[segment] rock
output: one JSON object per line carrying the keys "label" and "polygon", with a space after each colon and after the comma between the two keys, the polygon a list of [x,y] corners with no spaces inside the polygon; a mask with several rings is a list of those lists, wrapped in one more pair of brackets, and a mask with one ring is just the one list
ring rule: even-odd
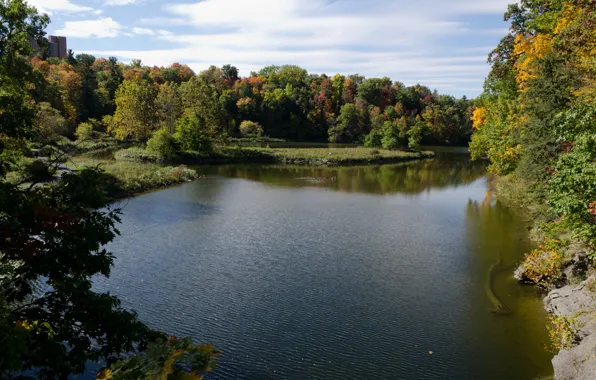
{"label": "rock", "polygon": [[590,335],[583,339],[579,345],[569,350],[560,351],[552,360],[556,380],[581,380],[596,379],[596,335]]}
{"label": "rock", "polygon": [[514,272],[514,277],[518,282],[527,283],[533,283],[527,276],[521,265],[517,267]]}
{"label": "rock", "polygon": [[[570,276],[579,277],[584,276],[588,269],[591,263],[590,257],[584,252],[577,252],[573,257],[571,261],[571,265],[567,268],[571,268]],[[573,277],[568,277],[566,278],[570,279]]]}
{"label": "rock", "polygon": [[593,295],[586,287],[586,281],[576,286],[567,286],[551,291],[544,300],[544,304],[547,311],[559,316],[570,317],[577,317],[580,329],[577,337],[581,340],[578,345],[568,350],[561,350],[552,360],[556,380],[573,380],[596,379],[596,321],[593,317],[593,311],[596,307],[596,300]]}
{"label": "rock", "polygon": [[590,293],[585,287],[585,282],[583,282],[576,286],[569,285],[561,288],[553,290],[545,297],[544,302],[545,308],[548,312],[556,315],[568,317],[572,316],[581,311],[592,308],[594,304],[594,299]]}

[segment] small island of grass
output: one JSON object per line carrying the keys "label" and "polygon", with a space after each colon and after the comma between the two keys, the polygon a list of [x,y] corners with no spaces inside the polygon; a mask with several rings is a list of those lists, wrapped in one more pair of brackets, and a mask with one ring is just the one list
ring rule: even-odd
{"label": "small island of grass", "polygon": [[166,163],[199,164],[245,163],[249,162],[288,164],[298,165],[323,166],[361,165],[391,163],[430,158],[434,157],[434,153],[429,151],[409,151],[380,149],[361,147],[339,148],[264,148],[250,147],[246,148],[232,147],[222,147],[206,152],[190,151],[178,152],[167,155],[161,154],[145,149],[136,147],[118,151],[115,155],[116,161]]}

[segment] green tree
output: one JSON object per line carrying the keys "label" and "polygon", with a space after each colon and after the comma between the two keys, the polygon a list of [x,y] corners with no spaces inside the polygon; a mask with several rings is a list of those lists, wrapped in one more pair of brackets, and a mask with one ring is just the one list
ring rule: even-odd
{"label": "green tree", "polygon": [[78,140],[81,141],[91,140],[95,138],[96,134],[94,130],[93,125],[90,123],[86,122],[84,123],[80,123],[76,130],[75,134]]}
{"label": "green tree", "polygon": [[400,132],[397,127],[396,123],[390,121],[386,121],[383,125],[381,134],[382,134],[381,144],[384,149],[395,150],[403,147],[403,142],[400,135]]}
{"label": "green tree", "polygon": [[260,137],[263,133],[263,128],[258,123],[251,121],[243,121],[240,125],[239,129],[242,136],[243,137]]}
{"label": "green tree", "polygon": [[209,129],[205,127],[205,122],[200,116],[194,113],[189,116],[185,116],[178,120],[177,124],[175,137],[182,149],[188,151],[211,152],[213,149],[213,141],[211,138],[211,134]]}
{"label": "green tree", "polygon": [[329,141],[335,143],[355,142],[361,135],[363,127],[363,119],[361,113],[354,104],[347,103],[341,109],[340,114],[337,120],[337,124],[333,128],[329,129]]}
{"label": "green tree", "polygon": [[158,91],[155,86],[145,80],[139,80],[129,79],[124,81],[116,93],[116,111],[111,121],[109,131],[114,133],[116,137],[122,140],[130,138],[143,142],[146,142],[158,125],[157,108],[155,105],[155,101]]}
{"label": "green tree", "polygon": [[40,46],[44,46],[45,28],[49,21],[49,17],[39,15],[34,7],[30,7],[21,1],[0,0],[0,64],[0,129],[6,133],[21,134],[28,132],[34,115],[29,99],[29,95],[26,90],[25,84],[34,80],[32,69],[25,58],[32,53],[31,40],[36,41]]}
{"label": "green tree", "polygon": [[[68,378],[71,374],[82,374],[88,361],[102,361],[108,365],[118,362],[111,373],[121,378],[144,377],[143,369],[162,365],[162,373],[178,377],[208,371],[217,353],[212,347],[195,347],[188,341],[168,340],[164,334],[151,330],[137,319],[136,315],[121,308],[119,300],[111,295],[92,291],[92,277],[109,275],[114,256],[104,248],[118,233],[115,227],[119,219],[119,210],[109,206],[106,187],[112,180],[96,169],[88,169],[77,172],[64,174],[60,179],[48,185],[23,187],[7,182],[4,169],[0,173],[0,378],[24,378],[24,370],[42,379]],[[42,37],[47,18],[38,16],[35,9],[27,6],[22,0],[0,0],[0,65],[2,104],[0,110],[0,134],[3,138],[17,139],[30,133],[34,116],[33,108],[18,104],[17,100],[27,102],[26,89],[32,85],[28,81],[31,70],[21,53],[29,53],[29,38]],[[147,348],[163,352],[159,359],[147,354]],[[4,157],[9,146],[4,142],[0,146],[0,157]],[[139,358],[148,361],[148,366],[139,366]]]}
{"label": "green tree", "polygon": [[37,104],[36,107],[35,118],[33,122],[33,127],[39,138],[39,142],[47,142],[54,141],[59,136],[68,136],[73,133],[64,117],[60,113],[59,111],[51,107],[50,103],[43,102]]}
{"label": "green tree", "polygon": [[417,117],[415,123],[408,131],[408,147],[415,150],[420,149],[420,144],[424,134],[425,127],[424,122],[421,118]]}
{"label": "green tree", "polygon": [[167,158],[173,156],[176,152],[176,144],[174,139],[169,131],[165,128],[161,128],[154,132],[152,136],[147,143],[147,150],[156,153],[162,157]]}
{"label": "green tree", "polygon": [[204,130],[208,133],[211,140],[218,141],[226,141],[233,126],[233,120],[227,113],[219,101],[221,95],[218,91],[215,86],[209,83],[211,74],[198,77],[194,77],[180,86],[180,91],[185,115],[190,115],[195,114],[200,115],[202,125]]}
{"label": "green tree", "polygon": [[176,126],[176,122],[183,114],[184,110],[178,84],[173,83],[167,83],[160,86],[155,102],[156,108],[156,116],[161,127],[167,129],[171,134],[175,133]]}

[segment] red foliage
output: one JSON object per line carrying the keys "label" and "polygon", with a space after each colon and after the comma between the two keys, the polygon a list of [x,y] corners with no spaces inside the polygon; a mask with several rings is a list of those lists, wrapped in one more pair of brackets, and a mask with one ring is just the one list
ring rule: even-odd
{"label": "red foliage", "polygon": [[596,215],[596,201],[589,203],[589,207],[588,212],[593,215]]}

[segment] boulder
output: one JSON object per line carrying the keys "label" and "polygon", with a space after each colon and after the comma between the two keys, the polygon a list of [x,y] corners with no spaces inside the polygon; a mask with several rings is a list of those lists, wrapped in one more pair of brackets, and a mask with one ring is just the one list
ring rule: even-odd
{"label": "boulder", "polygon": [[551,291],[544,300],[545,307],[548,312],[560,316],[577,318],[580,328],[578,335],[580,341],[578,345],[566,350],[561,350],[552,360],[556,380],[575,380],[596,379],[596,321],[593,316],[593,312],[596,308],[596,300],[593,293],[586,288],[586,281],[576,286],[567,286]]}

